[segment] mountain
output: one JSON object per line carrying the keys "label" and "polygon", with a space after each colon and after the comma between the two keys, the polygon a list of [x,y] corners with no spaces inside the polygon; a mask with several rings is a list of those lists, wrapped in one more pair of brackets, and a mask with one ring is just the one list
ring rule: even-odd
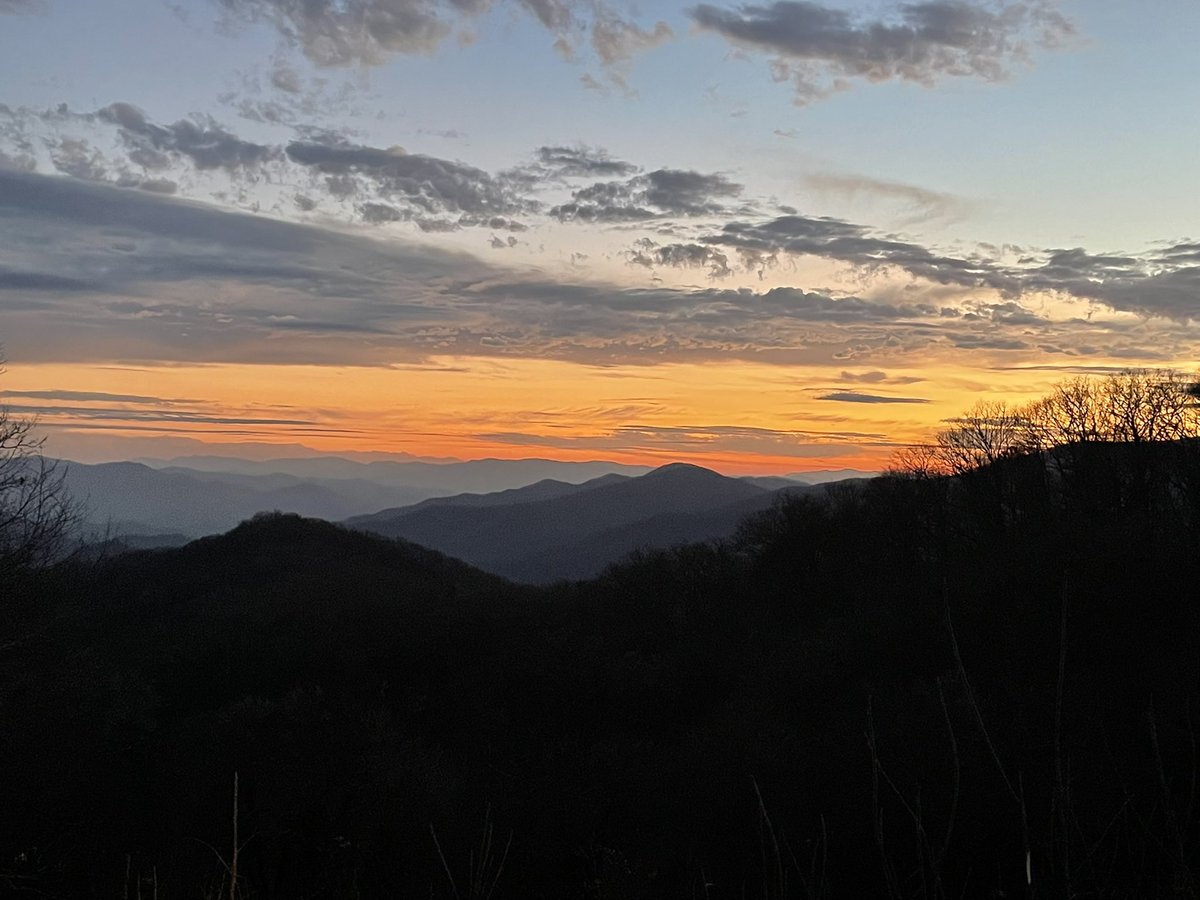
{"label": "mountain", "polygon": [[806,480],[797,475],[790,476],[740,476],[742,480],[768,490],[776,490],[815,483]]}
{"label": "mountain", "polygon": [[642,545],[666,546],[677,542],[727,536],[745,513],[769,505],[774,495],[764,488],[696,466],[677,463],[658,468],[641,477],[615,480],[610,477],[558,496],[499,505],[484,505],[478,498],[469,505],[432,501],[413,507],[348,519],[349,526],[391,537],[400,537],[464,560],[487,571],[530,582],[586,577]]}
{"label": "mountain", "polygon": [[442,497],[435,497],[410,505],[385,509],[371,515],[370,518],[389,518],[406,515],[435,506],[444,506],[478,508],[513,505],[553,499],[629,480],[630,476],[612,473],[578,484],[546,479],[527,486],[488,493],[465,493]]}
{"label": "mountain", "polygon": [[874,478],[880,473],[853,469],[840,469],[836,470],[820,470],[791,473],[782,477],[808,484],[822,484],[854,478]]}
{"label": "mountain", "polygon": [[579,483],[607,474],[616,473],[632,476],[645,474],[650,468],[602,461],[570,462],[542,459],[484,459],[459,462],[383,461],[361,462],[334,456],[320,456],[254,460],[220,456],[186,456],[168,460],[144,459],[138,461],[155,468],[183,467],[190,470],[247,475],[287,474],[306,480],[322,479],[361,480],[376,484],[423,489],[427,496],[475,492],[485,493],[521,487],[546,479],[554,479],[569,483]]}
{"label": "mountain", "polygon": [[259,511],[277,510],[336,521],[386,503],[410,503],[430,496],[427,490],[376,485],[368,482],[307,481],[288,475],[253,476],[200,472],[177,467],[156,469],[134,462],[109,463],[90,465],[64,461],[67,491],[85,505],[87,518],[92,527],[117,536],[124,534],[151,535],[176,532],[191,538],[226,530]]}

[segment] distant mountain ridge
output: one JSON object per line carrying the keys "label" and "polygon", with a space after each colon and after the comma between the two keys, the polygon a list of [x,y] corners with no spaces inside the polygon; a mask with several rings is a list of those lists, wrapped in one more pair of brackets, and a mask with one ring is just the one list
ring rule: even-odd
{"label": "distant mountain ridge", "polygon": [[[521,581],[543,583],[565,578],[587,578],[638,548],[728,537],[745,515],[769,506],[779,494],[744,479],[731,478],[698,466],[675,462],[633,479],[608,476],[567,489],[543,486],[537,491],[513,491],[502,505],[497,497],[455,502],[458,498],[435,499],[412,506],[346,520],[347,526],[428,546],[488,571]],[[795,483],[781,490],[801,492],[820,489]],[[538,496],[550,490],[553,496]]]}
{"label": "distant mountain ridge", "polygon": [[[174,464],[151,466],[136,461],[86,464],[63,460],[68,491],[85,506],[92,532],[138,535],[175,534],[190,538],[226,531],[256,513],[275,510],[335,521],[385,508],[406,506],[437,496],[453,495],[481,487],[485,490],[518,489],[539,481],[539,474],[552,470],[565,480],[552,482],[568,488],[571,482],[602,477],[616,468],[639,474],[647,469],[606,463],[565,463],[537,460],[491,460],[447,464],[378,462],[360,463],[329,457],[258,462],[228,458],[196,459],[208,469],[196,469]],[[550,496],[552,485],[541,488]],[[243,471],[221,470],[222,465]],[[298,471],[277,471],[291,467]]]}
{"label": "distant mountain ridge", "polygon": [[187,456],[168,460],[142,459],[138,461],[155,468],[183,467],[190,470],[245,475],[289,474],[304,479],[359,479],[390,486],[402,486],[425,489],[430,492],[427,496],[472,492],[487,493],[521,487],[546,479],[577,483],[614,472],[633,476],[644,474],[651,468],[604,461],[572,462],[537,458],[515,459],[489,458],[456,462],[397,461],[392,460],[360,462],[335,456],[323,456],[252,460],[221,456]]}

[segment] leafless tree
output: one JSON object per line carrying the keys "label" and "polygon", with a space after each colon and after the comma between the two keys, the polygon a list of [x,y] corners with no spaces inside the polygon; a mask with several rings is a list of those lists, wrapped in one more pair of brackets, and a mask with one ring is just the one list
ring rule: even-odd
{"label": "leafless tree", "polygon": [[1037,449],[1038,445],[1024,410],[1012,407],[1002,401],[980,401],[964,414],[950,421],[951,427],[938,433],[933,448],[934,455],[942,464],[944,470],[957,474],[974,470],[1001,460]]}
{"label": "leafless tree", "polygon": [[36,435],[34,420],[16,416],[6,407],[0,406],[0,573],[44,564],[61,557],[75,538],[75,527],[80,520],[79,508],[71,499],[65,487],[65,469],[58,461],[49,459],[43,453],[44,439]]}

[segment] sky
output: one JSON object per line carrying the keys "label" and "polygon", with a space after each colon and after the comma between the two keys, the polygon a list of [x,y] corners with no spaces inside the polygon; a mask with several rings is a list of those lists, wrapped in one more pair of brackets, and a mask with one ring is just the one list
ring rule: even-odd
{"label": "sky", "polygon": [[1200,145],[1200,4],[990,0],[704,3],[538,0],[0,0],[0,399],[13,415],[36,417],[53,455],[86,461],[204,452],[409,454],[424,458],[539,457],[657,464],[681,459],[737,474],[883,468],[898,447],[923,441],[978,400],[1027,401],[1066,377],[1138,367],[1195,372],[1200,348],[1200,228],[1196,227],[1196,147]]}

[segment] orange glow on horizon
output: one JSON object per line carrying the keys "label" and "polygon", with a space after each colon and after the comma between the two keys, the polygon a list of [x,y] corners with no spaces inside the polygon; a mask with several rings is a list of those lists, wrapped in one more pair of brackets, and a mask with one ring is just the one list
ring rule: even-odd
{"label": "orange glow on horizon", "polygon": [[[157,455],[144,449],[156,440],[185,437],[231,452],[230,445],[248,443],[310,448],[317,453],[388,453],[457,458],[545,458],[569,461],[602,460],[652,466],[683,460],[731,474],[776,474],[844,468],[874,471],[886,466],[896,446],[920,441],[983,395],[1018,402],[1041,394],[1060,377],[1047,371],[990,372],[945,365],[909,370],[890,366],[886,378],[813,367],[787,367],[741,362],[600,368],[555,361],[458,357],[433,359],[422,365],[390,368],[251,365],[11,365],[0,383],[14,412],[37,415],[51,453],[83,460],[86,454],[123,458]],[[846,402],[846,395],[868,395],[870,402]]]}

